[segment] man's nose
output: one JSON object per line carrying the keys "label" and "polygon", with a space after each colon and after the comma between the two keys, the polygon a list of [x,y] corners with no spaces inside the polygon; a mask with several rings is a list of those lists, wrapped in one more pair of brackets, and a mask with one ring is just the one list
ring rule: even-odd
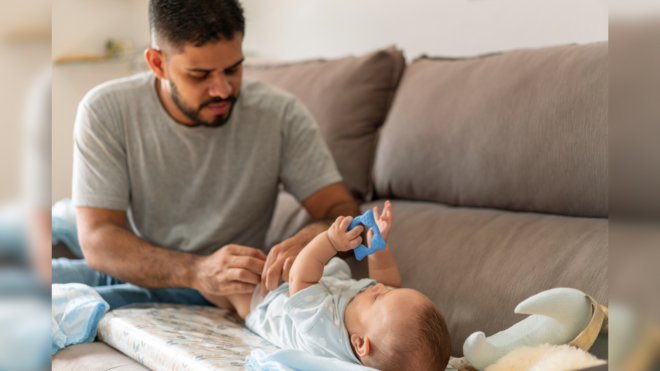
{"label": "man's nose", "polygon": [[224,74],[221,74],[215,78],[212,82],[209,88],[209,92],[210,96],[215,97],[219,97],[224,99],[229,97],[232,93],[232,86],[230,85],[228,80]]}

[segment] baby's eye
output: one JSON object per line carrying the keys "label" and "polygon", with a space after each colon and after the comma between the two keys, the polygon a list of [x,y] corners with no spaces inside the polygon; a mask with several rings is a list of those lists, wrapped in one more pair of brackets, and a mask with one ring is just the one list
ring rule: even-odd
{"label": "baby's eye", "polygon": [[373,303],[374,301],[375,303],[376,298],[381,294],[378,294],[374,295]]}

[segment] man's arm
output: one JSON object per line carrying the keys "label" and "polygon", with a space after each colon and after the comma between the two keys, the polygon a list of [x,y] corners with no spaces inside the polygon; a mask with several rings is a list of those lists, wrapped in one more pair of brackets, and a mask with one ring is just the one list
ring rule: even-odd
{"label": "man's arm", "polygon": [[301,203],[316,222],[310,224],[301,230],[294,236],[273,247],[268,256],[262,275],[261,288],[262,296],[266,295],[268,291],[275,290],[278,286],[280,277],[289,282],[289,272],[297,256],[306,245],[322,232],[327,231],[333,220],[340,216],[350,216],[354,217],[360,214],[359,206],[348,191],[343,183],[339,182],[328,186],[316,192]]}
{"label": "man's arm", "polygon": [[362,239],[360,235],[363,231],[363,227],[359,226],[350,231],[347,230],[353,218],[340,216],[330,227],[327,231],[316,236],[302,251],[295,260],[290,272],[289,288],[291,297],[298,292],[319,282],[323,274],[323,270],[326,263],[339,251],[348,251],[353,249],[361,243]]}
{"label": "man's arm", "polygon": [[126,282],[149,288],[186,287],[196,289],[203,294],[218,295],[225,295],[233,293],[248,293],[253,291],[255,286],[260,280],[259,274],[262,271],[266,256],[260,250],[234,245],[228,245],[208,256],[198,256],[193,254],[173,251],[151,245],[126,229],[126,213],[122,211],[82,207],[77,207],[77,213],[79,240],[88,265],[94,269]]}

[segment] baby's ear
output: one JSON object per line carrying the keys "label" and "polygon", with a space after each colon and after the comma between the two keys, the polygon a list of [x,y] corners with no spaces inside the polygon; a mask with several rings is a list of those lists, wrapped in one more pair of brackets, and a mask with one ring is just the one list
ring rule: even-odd
{"label": "baby's ear", "polygon": [[355,350],[359,357],[363,357],[367,356],[370,352],[370,341],[368,337],[363,338],[356,334],[352,334],[350,339],[353,346]]}

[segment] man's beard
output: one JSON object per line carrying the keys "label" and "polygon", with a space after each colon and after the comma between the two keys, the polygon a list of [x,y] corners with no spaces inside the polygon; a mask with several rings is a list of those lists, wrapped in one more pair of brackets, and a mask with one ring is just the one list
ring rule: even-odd
{"label": "man's beard", "polygon": [[[170,79],[171,94],[171,98],[180,111],[194,123],[187,126],[202,126],[215,128],[223,126],[230,118],[238,96],[230,96],[227,98],[214,97],[203,103],[196,109],[186,106],[181,99],[178,91],[174,83]],[[200,117],[200,113],[202,109],[210,104],[220,103],[223,102],[228,102],[232,103],[225,119],[222,115],[218,115],[210,122],[203,121]]]}

